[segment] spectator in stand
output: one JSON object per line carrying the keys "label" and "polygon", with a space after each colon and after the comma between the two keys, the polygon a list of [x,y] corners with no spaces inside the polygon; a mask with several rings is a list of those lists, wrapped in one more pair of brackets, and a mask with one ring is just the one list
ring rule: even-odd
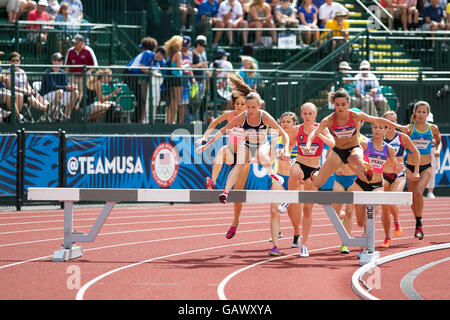
{"label": "spectator in stand", "polygon": [[183,71],[182,82],[182,90],[181,101],[180,106],[178,110],[178,123],[184,123],[186,116],[186,110],[190,102],[190,98],[191,88],[192,84],[196,83],[192,70],[186,70],[186,69],[192,68],[192,52],[189,50],[191,46],[192,41],[190,36],[184,35],[183,39],[181,51],[181,58]]}
{"label": "spectator in stand", "polygon": [[346,19],[348,18],[349,12],[343,5],[337,2],[333,2],[333,0],[325,0],[324,4],[320,6],[319,11],[319,21],[320,19],[322,25],[325,26],[327,22],[328,21],[334,18],[337,12],[344,12],[346,15],[343,17]]}
{"label": "spectator in stand", "polygon": [[176,117],[181,100],[182,86],[182,72],[180,69],[182,68],[181,51],[183,41],[183,37],[176,35],[166,41],[164,45],[166,50],[167,56],[167,67],[174,68],[180,68],[176,70],[167,70],[165,75],[164,86],[168,91],[168,95],[169,103],[167,111],[167,124],[176,124]]}
{"label": "spectator in stand", "polygon": [[405,5],[406,6],[407,20],[407,26],[408,30],[417,30],[419,27],[419,22],[418,18],[419,16],[419,12],[416,6],[417,4],[417,0],[405,0],[404,6]]}
{"label": "spectator in stand", "polygon": [[70,20],[77,24],[81,24],[83,21],[83,6],[81,0],[65,0],[60,4],[67,3],[68,3],[69,7],[69,16]]}
{"label": "spectator in stand", "polygon": [[[209,28],[215,27],[218,20],[217,16],[219,5],[218,0],[203,0],[203,2],[199,5],[197,9],[196,20],[197,25],[200,25],[203,34],[206,30],[205,28],[206,24],[207,18],[209,18]],[[215,36],[217,37],[217,34],[219,34],[216,43],[217,43],[222,33],[217,32]]]}
{"label": "spectator in stand", "polygon": [[144,124],[145,114],[145,108],[147,96],[148,82],[148,77],[144,77],[142,76],[149,73],[147,68],[153,65],[155,58],[155,53],[153,52],[158,46],[158,41],[151,37],[144,37],[138,46],[142,51],[130,61],[127,65],[131,69],[126,69],[125,73],[136,75],[126,77],[126,81],[130,88],[136,94],[138,106],[137,113],[139,116],[139,122]]}
{"label": "spectator in stand", "polygon": [[[338,71],[342,74],[342,83],[341,88],[344,88],[349,94],[351,98],[355,97],[355,90],[354,92],[355,86],[355,82],[352,78],[354,77],[352,75],[347,72],[352,70],[352,69],[347,61],[341,61],[338,67]],[[339,88],[334,88],[337,89]]]}
{"label": "spectator in stand", "polygon": [[26,1],[16,0],[0,0],[0,8],[5,8],[8,16],[8,21],[13,23],[20,19],[20,15],[24,12],[28,12],[32,10],[36,7],[36,3],[34,1],[32,2],[27,3]]}
{"label": "spectator in stand", "polygon": [[314,42],[319,39],[319,28],[317,24],[318,22],[318,11],[313,4],[311,0],[302,0],[301,4],[298,8],[298,14],[300,22],[300,28],[307,31],[302,31],[304,41],[308,46],[312,41]]}
{"label": "spectator in stand", "polygon": [[[225,0],[220,3],[217,15],[218,19],[216,27],[219,28],[230,28],[228,29],[237,28],[248,28],[248,22],[244,18],[244,14],[243,9],[241,3],[237,0]],[[227,34],[228,39],[230,47],[234,45],[233,40],[233,31],[229,30]],[[242,31],[244,45],[247,44],[248,35],[248,31]],[[217,34],[214,40],[213,45],[217,45],[220,38]]]}
{"label": "spectator in stand", "polygon": [[99,69],[95,72],[92,72],[88,77],[86,84],[86,91],[87,95],[86,100],[86,113],[88,121],[98,121],[98,119],[106,115],[106,122],[119,122],[121,119],[114,119],[113,112],[119,113],[121,109],[115,102],[110,100],[119,94],[122,88],[119,85],[116,90],[107,95],[104,95],[102,89],[102,84],[110,83],[112,79],[112,71],[109,69]]}
{"label": "spectator in stand", "polygon": [[[14,72],[15,70],[14,79],[14,88],[15,92],[23,95],[23,98],[21,98],[16,95],[16,99],[21,99],[24,101],[19,101],[20,110],[24,103],[29,102],[32,107],[43,112],[47,112],[50,106],[49,101],[44,99],[41,95],[32,88],[28,81],[27,75],[23,69],[19,68],[19,66],[21,63],[21,55],[17,52],[11,52],[9,59],[9,63],[14,66]],[[7,81],[7,86],[10,91],[13,85],[11,82],[11,76],[8,76]],[[11,74],[11,68],[7,69],[7,73]]]}
{"label": "spectator in stand", "polygon": [[230,54],[224,50],[222,49],[218,49],[214,60],[210,65],[209,68],[214,68],[218,69],[217,75],[216,88],[218,91],[221,90],[226,90],[227,88],[227,73],[233,70],[233,66],[227,59],[229,58],[227,58]]}
{"label": "spectator in stand", "polygon": [[57,52],[52,55],[51,60],[53,67],[46,70],[43,76],[41,88],[39,94],[43,96],[44,99],[51,101],[54,106],[66,106],[62,108],[60,114],[53,114],[51,118],[62,120],[68,120],[77,101],[79,94],[78,88],[74,85],[69,83],[66,72],[61,67],[64,59],[61,53]]}
{"label": "spectator in stand", "polygon": [[257,81],[257,67],[252,57],[248,56],[241,56],[242,66],[241,70],[238,73],[239,75],[244,81],[251,89],[256,90],[258,82]]}
{"label": "spectator in stand", "polygon": [[[377,116],[377,113],[373,114],[374,111],[370,104],[373,102],[378,112],[378,116],[382,117],[385,112],[389,110],[387,100],[380,92],[381,90],[378,80],[374,74],[370,72],[370,64],[367,60],[363,60],[360,64],[360,72],[355,77],[356,80],[355,85],[355,92],[357,97],[361,99],[360,102],[366,101],[370,101],[369,105],[366,104],[362,109],[364,112],[373,116]],[[362,108],[358,104],[357,107]],[[363,99],[365,96],[366,100]]]}
{"label": "spectator in stand", "polygon": [[[33,25],[29,24],[31,25],[27,25],[27,30],[35,30],[35,32],[29,32],[28,35],[29,40],[36,43],[37,47],[37,56],[39,57],[42,50],[47,40],[47,32],[40,32],[40,30],[48,27],[44,25]],[[50,18],[46,11],[48,4],[47,0],[39,0],[37,8],[29,12],[27,18],[28,21],[39,22],[46,22],[50,21]]]}
{"label": "spectator in stand", "polygon": [[[11,111],[11,104],[12,98],[11,100],[12,95],[10,90],[7,89],[7,83],[9,82],[8,75],[2,71],[1,66],[0,69],[0,107],[4,108],[5,104],[7,108]],[[16,93],[15,100],[15,117],[16,119],[20,119],[20,112],[21,106],[19,109],[19,105],[21,100],[22,106],[23,104],[23,95],[19,93]],[[0,122],[5,121],[5,114],[0,114]],[[19,97],[18,97],[20,94],[20,100],[19,102]]]}
{"label": "spectator in stand", "polygon": [[60,8],[60,4],[59,4],[58,0],[48,0],[48,5],[46,9],[46,11],[48,14],[50,18],[50,20],[54,21],[58,12]]}
{"label": "spectator in stand", "polygon": [[[192,51],[192,68],[208,68],[208,62],[205,55],[207,42],[206,41],[206,37],[202,36],[198,36],[194,44],[194,47]],[[202,102],[206,88],[205,84],[207,79],[205,78],[206,72],[202,70],[194,70],[193,73],[198,86],[198,90],[199,94],[197,102]],[[196,103],[193,112],[193,120],[200,120],[199,109],[198,103]]]}
{"label": "spectator in stand", "polygon": [[[423,23],[422,29],[425,31],[450,30],[450,23],[445,24],[445,17],[444,10],[439,4],[439,0],[430,0],[431,4],[425,7],[423,11],[424,25]],[[434,34],[431,34],[432,40],[432,46],[435,46]],[[443,47],[446,42],[442,42]]]}
{"label": "spectator in stand", "polygon": [[[333,36],[332,47],[333,52],[336,48],[345,43],[349,41],[349,33],[348,31],[349,27],[348,23],[345,19],[348,13],[341,11],[335,12],[335,17],[327,21],[325,25],[325,29],[331,30]],[[347,48],[344,53],[344,60],[349,60],[350,56],[350,48]]]}
{"label": "spectator in stand", "polygon": [[[271,9],[270,5],[263,0],[251,0],[249,5],[248,22],[248,26],[251,28],[258,28],[256,29],[265,28],[274,28],[275,26],[272,18]],[[258,30],[260,31],[255,31],[255,46],[264,46],[261,40],[262,31]],[[270,31],[271,36],[273,44],[277,44],[277,36],[276,31]]]}
{"label": "spectator in stand", "polygon": [[394,20],[399,18],[400,18],[402,25],[403,29],[407,31],[407,11],[405,3],[400,0],[380,0],[380,4],[386,9],[393,18],[393,20],[390,19],[388,19],[388,27],[391,31],[392,29]]}
{"label": "spectator in stand", "polygon": [[[245,56],[249,56],[253,58],[254,62],[256,65],[257,69],[259,68],[259,64],[258,60],[254,57],[254,48],[252,44],[246,44],[248,45],[244,45],[240,51],[240,54]],[[241,66],[242,68],[242,65]]]}
{"label": "spectator in stand", "polygon": [[[95,53],[90,47],[85,44],[84,38],[81,34],[76,34],[72,40],[73,46],[68,51],[66,55],[64,64],[69,66],[74,65],[98,67],[97,59]],[[81,102],[83,98],[84,85],[83,80],[83,67],[67,67],[66,71],[69,75],[69,79],[70,83],[75,84],[79,90],[80,98]],[[87,74],[91,73],[94,69],[87,68]]]}
{"label": "spectator in stand", "polygon": [[286,28],[284,27],[293,28],[298,27],[299,23],[299,21],[296,17],[296,13],[294,8],[293,7],[290,2],[290,0],[281,0],[281,4],[279,4],[275,7],[274,12],[275,17],[276,25],[279,28]]}

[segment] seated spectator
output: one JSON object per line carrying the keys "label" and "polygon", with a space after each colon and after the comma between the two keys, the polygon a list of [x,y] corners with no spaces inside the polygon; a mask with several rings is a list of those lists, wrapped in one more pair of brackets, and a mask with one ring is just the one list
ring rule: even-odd
{"label": "seated spectator", "polygon": [[349,94],[352,97],[356,96],[355,95],[355,90],[354,92],[355,86],[355,80],[354,80],[352,75],[347,72],[352,70],[352,69],[347,61],[341,61],[338,67],[338,73],[339,71],[342,75],[342,84],[340,87],[344,88]]}
{"label": "seated spectator", "polygon": [[[3,73],[1,67],[0,69],[0,108],[4,108],[5,105],[10,112],[11,110],[12,95],[11,91],[7,89],[8,77],[7,73]],[[17,96],[19,94],[16,94],[14,106],[15,105],[14,109],[15,111],[15,119],[20,119],[20,115],[19,100]],[[2,116],[2,121],[7,122],[7,119],[6,121],[3,114]],[[19,95],[20,95],[22,99],[21,99],[23,102],[23,97],[20,93]]]}
{"label": "seated spectator", "polygon": [[[251,28],[258,28],[256,29],[265,28],[274,28],[275,26],[272,17],[270,5],[263,0],[251,0],[249,5],[248,22],[248,26]],[[261,40],[262,32],[263,31],[259,30],[255,32],[255,46],[264,46]],[[277,43],[277,35],[276,31],[270,31],[272,39],[272,43],[275,44]]]}
{"label": "seated spectator", "polygon": [[125,73],[133,74],[133,77],[126,77],[126,81],[132,91],[136,93],[138,106],[137,111],[139,115],[139,122],[143,124],[145,117],[145,108],[147,96],[148,81],[148,77],[143,77],[142,75],[148,74],[148,67],[151,67],[155,58],[155,53],[153,52],[158,46],[157,40],[151,37],[144,37],[138,46],[142,51],[132,59],[127,65],[130,69],[126,69]]}
{"label": "seated spectator", "polygon": [[386,9],[393,18],[393,20],[390,19],[388,19],[388,27],[391,31],[392,29],[394,20],[399,18],[400,18],[402,24],[402,28],[407,31],[407,9],[406,4],[401,2],[401,0],[380,0],[380,4]]}
{"label": "seated spectator", "polygon": [[64,3],[68,3],[69,7],[69,14],[70,20],[77,24],[80,24],[84,22],[83,15],[83,6],[81,0],[65,0],[61,2],[61,6]]}
{"label": "seated spectator", "polygon": [[[218,10],[219,5],[218,0],[203,0],[197,9],[196,20],[197,25],[201,25],[201,32],[205,34],[206,30],[205,27],[207,19],[209,18],[209,24],[208,28],[212,28],[215,27],[218,20],[217,16]],[[215,36],[219,38],[213,43],[217,43],[221,36],[222,32],[216,32]]]}
{"label": "seated spectator", "polygon": [[119,122],[116,116],[115,118],[113,113],[120,113],[120,106],[110,100],[120,93],[121,87],[119,86],[108,95],[104,95],[102,91],[102,84],[109,84],[112,79],[112,71],[109,69],[99,69],[96,71],[89,75],[86,83],[87,99],[86,106],[87,106],[85,111],[87,116],[87,121],[96,121],[107,113],[105,121],[110,122]]}
{"label": "seated spectator", "polygon": [[[42,49],[45,44],[47,40],[47,32],[38,32],[42,29],[49,27],[42,25],[27,25],[27,30],[34,30],[37,32],[28,32],[28,39],[37,44],[38,56],[39,57]],[[27,18],[28,21],[34,21],[38,22],[45,21],[50,21],[50,18],[46,11],[48,4],[47,0],[39,0],[37,8],[29,12]]]}
{"label": "seated spectator", "polygon": [[53,67],[46,70],[43,76],[41,88],[39,94],[43,96],[43,98],[51,102],[55,107],[56,105],[55,111],[59,111],[58,114],[50,115],[55,119],[66,120],[70,119],[71,114],[79,95],[78,87],[69,83],[66,72],[60,67],[62,64],[64,59],[60,52],[52,54],[51,61]]}
{"label": "seated spectator", "polygon": [[[243,9],[241,3],[237,0],[225,0],[220,3],[217,18],[218,18],[216,28],[227,28],[231,29],[227,32],[228,41],[230,46],[233,46],[233,33],[232,28],[248,28],[248,22],[244,18],[244,14]],[[243,31],[243,39],[244,45],[247,44],[248,36],[248,31]],[[216,36],[214,40],[213,45],[217,45],[220,38]]]}
{"label": "seated spectator", "polygon": [[[450,30],[450,24],[445,22],[445,17],[444,10],[439,4],[439,0],[430,0],[431,2],[430,6],[425,7],[423,11],[424,25],[423,23],[422,29],[425,31],[448,30]],[[432,43],[433,48],[435,44],[434,35],[432,32],[431,37],[433,38]]]}
{"label": "seated spectator", "polygon": [[0,0],[0,8],[5,8],[8,16],[8,21],[13,23],[17,21],[18,20],[17,16],[19,15],[20,9],[20,0]]}
{"label": "seated spectator", "polygon": [[307,31],[302,31],[302,35],[305,43],[309,45],[312,42],[318,41],[319,37],[319,28],[317,24],[318,22],[318,12],[316,8],[312,5],[312,0],[302,0],[301,4],[298,8],[298,14],[300,22],[300,28]]}
{"label": "seated spectator", "polygon": [[257,86],[257,67],[252,57],[246,56],[241,56],[242,66],[241,70],[238,73],[247,85],[251,88],[255,90],[256,90]]}
{"label": "seated spectator", "polygon": [[406,11],[407,17],[407,26],[408,30],[415,30],[419,28],[419,22],[418,18],[419,16],[419,12],[416,6],[417,4],[417,0],[405,0]]}
{"label": "seated spectator", "polygon": [[298,27],[299,23],[299,21],[296,17],[296,13],[294,8],[293,7],[290,2],[290,0],[281,0],[281,4],[279,4],[275,7],[274,12],[276,24],[277,27],[282,28],[288,27],[289,28],[293,28]]}
{"label": "seated spectator", "polygon": [[[378,116],[382,117],[384,113],[388,110],[388,106],[387,99],[380,93],[381,89],[377,78],[374,74],[370,72],[370,64],[367,60],[363,60],[360,65],[360,72],[355,77],[356,80],[355,85],[355,94],[359,99],[357,106],[361,109],[366,113],[377,117],[377,113],[373,114],[374,111],[371,105],[373,102],[378,112]],[[364,104],[367,100],[369,103]]]}
{"label": "seated spectator", "polygon": [[[254,48],[252,44],[246,44],[248,45],[244,45],[240,51],[240,54],[245,56],[249,56],[252,57],[256,65],[257,69],[259,68],[259,64],[258,60],[254,57]],[[241,66],[242,68],[242,65]]]}
{"label": "seated spectator", "polygon": [[197,8],[193,7],[191,3],[191,0],[179,0],[179,4],[180,4],[179,8],[180,12],[180,21],[181,31],[184,31],[191,26],[193,21],[191,21],[191,18],[195,16],[197,13]]}
{"label": "seated spectator", "polygon": [[337,12],[343,12],[346,14],[343,18],[347,19],[349,14],[348,10],[341,4],[337,2],[333,2],[333,0],[325,0],[325,3],[320,6],[319,11],[319,21],[320,19],[319,27],[321,28],[325,27],[326,24],[329,20],[334,18]]}
{"label": "seated spectator", "polygon": [[[17,52],[11,52],[9,59],[10,64],[14,65],[14,86],[15,92],[23,94],[23,102],[19,100],[19,106],[21,106],[26,102],[30,103],[32,107],[45,113],[51,110],[48,110],[50,105],[49,101],[45,100],[41,95],[32,88],[28,81],[27,75],[23,69],[19,68],[21,61],[21,55]],[[13,84],[11,82],[11,76],[8,76],[7,83],[7,87],[11,90]],[[11,68],[7,69],[7,73],[11,74]]]}
{"label": "seated spectator", "polygon": [[60,4],[59,4],[58,0],[48,0],[48,5],[46,9],[46,11],[48,14],[50,18],[50,20],[54,21],[58,12],[60,8]]}

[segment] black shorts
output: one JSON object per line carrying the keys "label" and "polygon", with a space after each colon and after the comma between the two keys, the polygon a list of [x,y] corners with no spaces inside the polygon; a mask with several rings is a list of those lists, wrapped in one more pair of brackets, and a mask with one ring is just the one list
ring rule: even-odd
{"label": "black shorts", "polygon": [[[429,168],[433,166],[431,165],[433,164],[429,163],[424,165],[419,166],[419,173],[420,173]],[[413,165],[406,164],[406,168],[410,170],[412,172],[414,172],[415,166]]]}
{"label": "black shorts", "polygon": [[341,149],[334,146],[332,149],[340,158],[344,164],[347,164],[348,162],[348,157],[350,156],[351,152],[354,148],[359,147],[359,145],[348,148],[344,149]]}
{"label": "black shorts", "polygon": [[305,165],[297,161],[294,163],[297,163],[300,167],[302,170],[304,174],[303,181],[305,181],[309,178],[310,178],[313,173],[317,170],[319,170],[319,168],[316,168]]}
{"label": "black shorts", "polygon": [[383,187],[383,185],[382,181],[381,181],[374,183],[366,183],[358,178],[356,178],[355,183],[359,185],[363,191],[367,191],[369,192],[381,187]]}

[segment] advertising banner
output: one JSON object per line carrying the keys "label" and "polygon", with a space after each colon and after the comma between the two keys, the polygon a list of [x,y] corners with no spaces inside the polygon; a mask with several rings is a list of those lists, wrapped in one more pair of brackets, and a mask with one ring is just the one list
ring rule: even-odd
{"label": "advertising banner", "polygon": [[0,135],[0,196],[16,196],[16,177],[17,173],[16,169],[17,159],[17,135]]}

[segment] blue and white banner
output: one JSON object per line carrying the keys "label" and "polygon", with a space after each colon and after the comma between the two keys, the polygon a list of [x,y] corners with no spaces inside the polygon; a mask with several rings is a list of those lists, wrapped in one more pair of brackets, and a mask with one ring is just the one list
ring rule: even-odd
{"label": "blue and white banner", "polygon": [[[103,188],[154,188],[199,189],[205,188],[205,178],[211,176],[213,158],[224,141],[219,141],[201,155],[195,152],[195,137],[191,136],[92,136],[66,135],[66,187]],[[35,133],[31,132],[26,134],[25,145],[24,188],[32,187],[58,187],[58,157],[59,138],[57,133]],[[0,196],[16,196],[17,135],[0,135]],[[436,176],[436,186],[450,187],[450,135],[442,135],[442,149]],[[244,189],[270,189],[271,181],[260,164],[251,164]],[[217,187],[222,189],[232,166],[223,165],[217,181]],[[333,187],[334,179],[332,176],[321,189],[327,190]],[[324,162],[325,152],[322,158]]]}

